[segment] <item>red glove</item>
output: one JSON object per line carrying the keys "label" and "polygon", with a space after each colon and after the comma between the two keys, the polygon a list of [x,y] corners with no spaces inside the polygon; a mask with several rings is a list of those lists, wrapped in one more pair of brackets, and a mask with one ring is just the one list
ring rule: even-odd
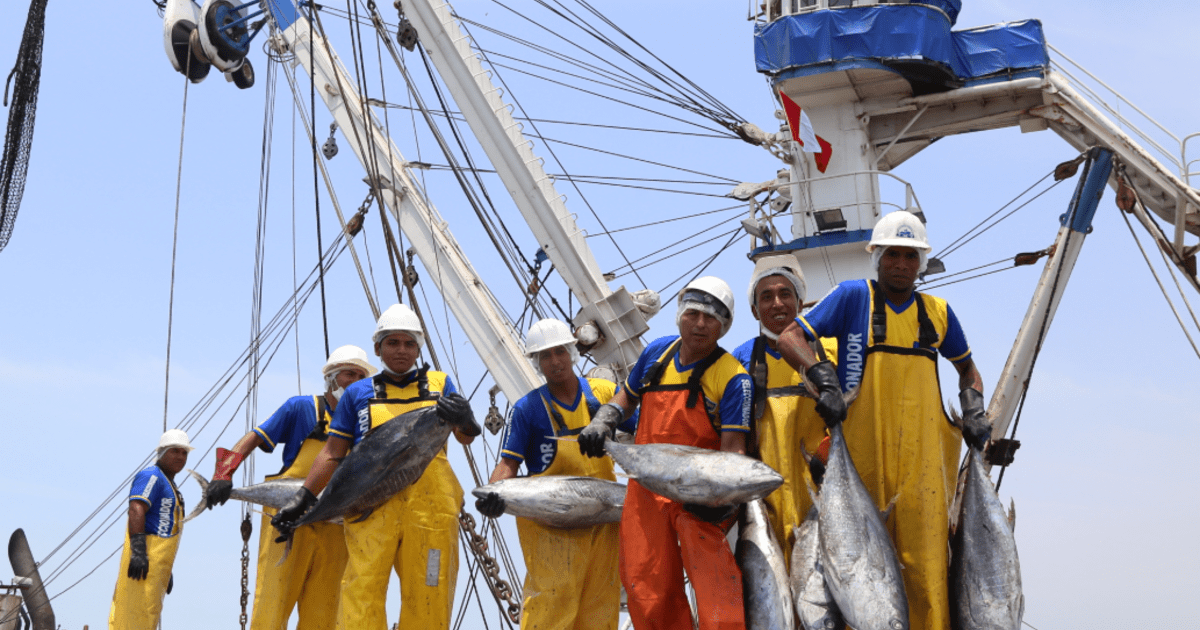
{"label": "red glove", "polygon": [[217,448],[215,473],[214,471],[213,480],[224,480],[231,481],[233,474],[245,457],[236,452],[222,448]]}

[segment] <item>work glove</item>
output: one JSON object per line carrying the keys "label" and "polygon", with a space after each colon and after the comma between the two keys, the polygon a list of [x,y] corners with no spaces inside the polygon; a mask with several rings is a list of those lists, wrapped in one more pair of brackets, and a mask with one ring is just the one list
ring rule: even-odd
{"label": "work glove", "polygon": [[295,522],[299,520],[309,508],[317,502],[317,497],[310,491],[302,486],[271,520],[271,524],[282,534],[275,542],[282,542],[290,538]]}
{"label": "work glove", "polygon": [[963,414],[961,431],[964,439],[971,448],[982,451],[991,435],[991,425],[986,416],[983,405],[983,394],[973,388],[968,388],[960,391],[959,396]]}
{"label": "work glove", "polygon": [[832,362],[825,360],[817,363],[807,370],[805,374],[807,380],[817,388],[818,396],[816,411],[823,419],[828,427],[833,427],[845,420],[847,411],[846,405],[835,368]]}
{"label": "work glove", "polygon": [[739,506],[735,505],[709,506],[698,504],[684,503],[683,508],[687,511],[701,520],[711,524],[719,525],[733,516]]}
{"label": "work glove", "polygon": [[617,426],[624,419],[624,411],[617,405],[611,402],[603,405],[598,409],[591,421],[580,433],[578,439],[581,453],[589,457],[597,458],[605,456],[604,442],[606,438],[611,438]]}
{"label": "work glove", "polygon": [[130,534],[130,559],[127,571],[127,576],[134,580],[142,580],[147,578],[149,567],[149,559],[148,559],[146,538],[147,534],[143,533]]}
{"label": "work glove", "polygon": [[215,469],[212,482],[208,486],[205,499],[208,509],[212,509],[216,505],[222,505],[229,499],[232,489],[232,476],[244,458],[240,453],[222,448],[218,448]]}
{"label": "work glove", "polygon": [[475,505],[477,509],[483,516],[494,519],[500,516],[504,513],[506,503],[496,492],[489,492],[485,497],[477,500]]}
{"label": "work glove", "polygon": [[469,437],[478,437],[481,433],[481,428],[474,418],[473,412],[468,401],[462,396],[456,393],[440,396],[437,402],[437,411],[438,417],[456,427],[465,435]]}

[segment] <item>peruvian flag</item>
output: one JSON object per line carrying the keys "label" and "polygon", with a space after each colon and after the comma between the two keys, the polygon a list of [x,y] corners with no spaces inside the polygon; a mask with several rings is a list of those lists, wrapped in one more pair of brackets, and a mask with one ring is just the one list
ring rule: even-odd
{"label": "peruvian flag", "polygon": [[832,147],[830,143],[815,133],[807,115],[797,103],[790,98],[781,90],[779,93],[794,140],[799,143],[804,152],[817,154],[814,157],[819,172],[825,173],[832,154]]}

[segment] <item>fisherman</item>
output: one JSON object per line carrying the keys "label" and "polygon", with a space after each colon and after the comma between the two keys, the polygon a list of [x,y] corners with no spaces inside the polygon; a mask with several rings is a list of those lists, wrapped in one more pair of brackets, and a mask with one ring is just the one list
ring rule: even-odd
{"label": "fisherman", "polygon": [[[275,511],[266,507],[261,524],[254,603],[251,630],[286,630],[291,611],[299,606],[298,630],[332,630],[336,623],[336,608],[333,604],[339,589],[347,558],[343,527],[337,523],[317,523],[294,533],[290,552],[284,560],[284,545],[274,543],[275,530],[267,526]],[[364,350],[347,344],[332,351],[322,370],[325,386],[324,395],[292,397],[264,422],[241,438],[230,451],[218,447],[215,471],[206,496],[208,507],[225,504],[232,490],[232,476],[242,461],[256,448],[271,454],[277,446],[283,445],[283,466],[280,472],[265,479],[306,478],[326,440],[329,421],[346,387],[376,373]]]}
{"label": "fisherman", "polygon": [[[598,409],[613,397],[617,386],[609,380],[578,377],[574,369],[579,357],[575,339],[566,323],[546,318],[532,325],[526,338],[525,351],[538,373],[544,376],[547,384],[529,393],[515,403],[499,461],[488,482],[515,477],[523,461],[530,476],[558,475],[595,477],[615,482],[612,460],[587,458],[572,448],[559,449],[555,437],[578,435]],[[620,585],[618,569],[618,524],[612,523],[577,529],[550,528],[523,517],[516,520],[527,572],[521,629],[616,629],[620,605]],[[476,501],[476,507],[483,515],[494,519],[503,513],[506,503],[496,492]],[[630,420],[628,430],[635,428]]]}
{"label": "fisherman", "polygon": [[[753,430],[749,436],[748,451],[781,474],[784,479],[783,485],[766,497],[768,519],[788,563],[795,540],[794,527],[802,521],[812,504],[806,480],[812,480],[799,450],[802,443],[806,448],[815,449],[825,436],[826,426],[815,411],[815,402],[805,388],[801,375],[784,361],[776,348],[779,336],[799,314],[806,292],[804,276],[796,258],[790,254],[777,254],[762,257],[756,262],[748,288],[751,313],[759,322],[760,334],[739,346],[732,354],[745,367],[753,382]],[[815,351],[820,355],[836,352],[836,340],[823,339]]]}
{"label": "fisherman", "polygon": [[[349,556],[342,582],[338,628],[387,628],[385,604],[390,574],[393,566],[401,582],[400,628],[449,628],[458,568],[458,516],[463,504],[463,491],[450,467],[444,446],[418,480],[363,517],[345,519],[345,542]],[[348,386],[333,414],[328,439],[297,495],[279,511],[272,523],[283,532],[316,502],[342,458],[368,431],[409,411],[435,405],[440,418],[456,426],[475,424],[468,400],[459,395],[449,375],[416,364],[425,338],[417,315],[405,305],[395,304],[379,317],[373,339],[374,349],[385,367],[381,373]],[[455,429],[456,440],[470,444],[479,431],[468,433]]]}
{"label": "fisherman", "polygon": [[[655,340],[643,351],[624,384],[611,401],[603,406],[579,436],[580,451],[593,458],[605,455],[604,440],[640,403],[641,413],[635,438],[637,444],[670,443],[745,454],[751,402],[751,380],[739,362],[716,344],[733,322],[734,298],[728,285],[716,277],[704,277],[691,281],[679,295],[677,317],[678,335]],[[745,627],[741,574],[725,536],[735,520],[738,506],[708,506],[677,503],[652,493],[630,480],[622,514],[620,570],[633,626],[639,629],[692,628],[692,616],[684,586],[684,569],[695,589],[700,630]]]}
{"label": "fisherman", "polygon": [[156,462],[137,473],[131,486],[125,542],[120,563],[125,575],[118,577],[109,618],[109,630],[155,630],[159,624],[164,596],[171,591],[173,584],[172,567],[179,544],[184,514],[183,500],[173,479],[184,467],[192,447],[185,432],[178,429],[170,429],[161,436],[156,455]]}
{"label": "fisherman", "polygon": [[[959,375],[959,398],[963,411],[961,438],[976,448],[983,448],[992,430],[983,410],[982,381],[959,323],[945,300],[914,291],[916,278],[925,270],[929,248],[923,223],[912,213],[897,210],[879,219],[868,246],[878,278],[843,282],[783,332],[778,343],[779,352],[792,367],[802,372],[821,392],[816,409],[830,427],[845,420],[844,432],[850,455],[868,491],[881,510],[895,497],[899,499],[887,523],[901,563],[910,612],[910,628],[924,630],[949,629],[947,574],[948,516],[954,493],[961,447],[960,430],[952,425],[941,404],[936,358],[938,353],[951,361]],[[816,359],[808,340],[829,335],[839,340],[839,365]],[[860,391],[848,414],[841,392],[857,387]]]}

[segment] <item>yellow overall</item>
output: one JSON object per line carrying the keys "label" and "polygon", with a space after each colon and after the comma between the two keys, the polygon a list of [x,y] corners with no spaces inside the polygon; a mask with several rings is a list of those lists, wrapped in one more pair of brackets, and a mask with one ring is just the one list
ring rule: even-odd
{"label": "yellow overall", "polygon": [[[345,520],[345,540],[349,557],[342,583],[339,629],[348,630],[383,630],[387,628],[385,604],[390,572],[393,567],[400,580],[401,602],[399,628],[445,629],[450,626],[458,567],[458,516],[463,504],[463,491],[452,470],[444,446],[418,480],[374,510],[366,520],[355,523],[352,515]],[[405,412],[434,405],[444,386],[446,374],[428,370],[428,393],[422,395],[417,380],[401,388],[375,376],[376,394],[369,405],[370,425],[374,428]]]}
{"label": "yellow overall", "polygon": [[132,580],[126,573],[131,555],[130,541],[127,527],[119,567],[120,572],[114,593],[109,619],[109,630],[156,630],[159,622],[164,598],[171,576],[173,564],[180,541],[184,512],[177,488],[172,481],[171,489],[175,496],[174,507],[174,530],[169,538],[150,533],[146,534],[147,557],[149,561],[149,572],[144,580]]}
{"label": "yellow overall", "polygon": [[[872,330],[858,399],[851,405],[844,426],[846,440],[854,465],[881,511],[894,496],[899,498],[887,524],[899,555],[910,611],[910,627],[914,630],[944,630],[949,628],[947,573],[948,561],[948,515],[955,487],[961,444],[961,434],[950,422],[942,406],[937,369],[937,350],[946,334],[948,323],[946,301],[918,293],[915,301],[901,314],[894,313],[890,305],[882,309],[886,314],[886,342],[880,343]],[[937,339],[918,347],[920,312],[925,311]],[[872,304],[882,303],[875,296],[876,286],[871,282]]]}
{"label": "yellow overall", "polygon": [[[293,608],[299,605],[299,618],[295,630],[332,630],[336,625],[338,593],[347,558],[345,539],[342,524],[317,523],[294,530],[291,551],[281,565],[285,545],[273,542],[278,533],[269,523],[276,510],[267,507],[264,511],[261,527],[254,603],[251,624],[251,630],[285,630]],[[291,465],[278,475],[266,476],[266,480],[289,478],[305,479],[325,442],[313,436],[306,438]],[[320,396],[313,396],[318,419],[325,417],[325,406]],[[325,427],[319,423],[317,429],[324,435]]]}
{"label": "yellow overall", "polygon": [[[766,394],[761,416],[755,418],[756,449],[760,459],[783,476],[783,485],[766,497],[768,518],[783,552],[785,562],[790,565],[791,551],[795,541],[793,528],[798,526],[812,504],[808,488],[812,483],[811,475],[800,451],[801,445],[813,452],[826,434],[825,423],[815,411],[816,402],[805,388],[801,374],[787,364],[783,359],[764,352],[763,357],[766,370]],[[836,340],[822,339],[828,357],[837,357]],[[755,378],[753,361],[749,372]]]}
{"label": "yellow overall", "polygon": [[[588,630],[613,629],[617,628],[620,603],[620,584],[618,567],[619,523],[611,523],[588,528],[566,529],[547,527],[525,518],[517,518],[517,528],[527,571],[524,587],[523,615],[519,626],[524,630]],[[572,442],[559,442],[550,465],[540,473],[530,476],[551,475],[587,476],[615,481],[612,459],[584,457]],[[574,411],[568,411],[546,397],[547,410],[556,436],[576,434],[591,421],[585,394]],[[614,385],[608,381],[587,379],[598,402],[607,402],[614,395]]]}

